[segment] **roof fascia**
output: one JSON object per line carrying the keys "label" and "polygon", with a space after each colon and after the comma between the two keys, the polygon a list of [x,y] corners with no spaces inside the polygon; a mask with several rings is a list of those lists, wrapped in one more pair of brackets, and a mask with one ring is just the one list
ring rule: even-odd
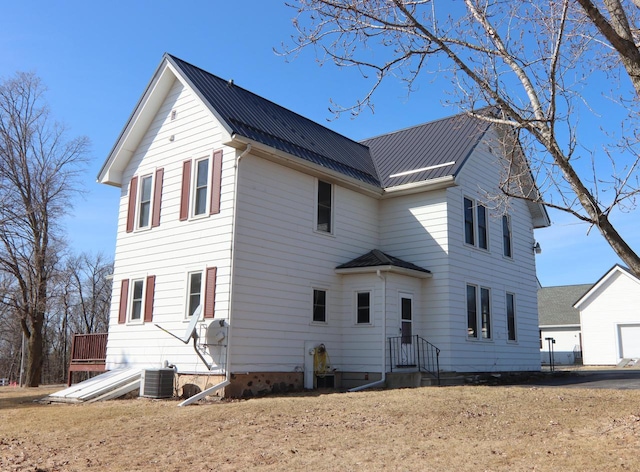
{"label": "roof fascia", "polygon": [[539,327],[541,329],[549,329],[570,328],[576,328],[580,329],[582,325],[573,323],[569,323],[567,324],[550,324],[546,325],[544,324],[540,324]]}
{"label": "roof fascia", "polygon": [[98,182],[119,187],[121,186],[123,172],[154,117],[175,80],[176,76],[175,69],[169,68],[166,55],[155,72],[150,82],[139,100],[97,176]]}
{"label": "roof fascia", "polygon": [[251,144],[251,153],[288,167],[316,177],[325,178],[338,183],[347,188],[376,198],[380,198],[382,194],[382,189],[377,186],[368,184],[359,180],[349,177],[341,173],[310,162],[298,157],[261,143],[233,133],[230,139],[223,144],[236,148],[240,148],[244,149],[247,145]]}
{"label": "roof fascia", "polygon": [[193,83],[182,71],[180,67],[171,55],[166,54],[167,61],[173,66],[174,70],[179,71],[178,78],[196,94],[196,95],[215,119],[219,122],[228,135],[229,139],[233,133],[233,130],[229,124],[218,112],[204,96],[198,87],[196,87]]}
{"label": "roof fascia", "polygon": [[581,309],[581,306],[586,304],[592,297],[597,290],[601,287],[612,277],[614,273],[618,273],[622,274],[630,279],[640,285],[640,280],[621,266],[618,264],[616,264],[597,282],[593,286],[593,287],[584,294],[573,306],[574,308]]}
{"label": "roof fascia", "polygon": [[384,265],[382,266],[359,267],[349,268],[335,269],[335,273],[343,275],[364,274],[382,272],[393,273],[423,279],[432,278],[432,274],[430,273],[410,269],[391,265]]}

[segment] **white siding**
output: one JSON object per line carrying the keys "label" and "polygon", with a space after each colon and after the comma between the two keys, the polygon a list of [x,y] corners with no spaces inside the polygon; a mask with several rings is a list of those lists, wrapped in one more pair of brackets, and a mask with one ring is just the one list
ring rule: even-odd
{"label": "white siding", "polygon": [[[113,285],[113,296],[107,353],[107,369],[128,366],[160,366],[166,360],[182,371],[202,370],[204,366],[195,354],[191,344],[185,345],[154,326],[155,323],[182,337],[187,325],[185,320],[187,280],[187,271],[218,267],[216,293],[216,318],[228,318],[231,230],[235,150],[221,145],[220,127],[193,93],[176,81],[137,148],[124,174],[121,194]],[[198,220],[179,222],[180,192],[183,160],[209,156],[217,149],[223,149],[221,213]],[[131,177],[152,173],[158,168],[164,168],[164,182],[162,196],[161,223],[159,227],[125,233],[129,185]],[[122,279],[149,275],[156,275],[153,323],[134,324],[118,324],[118,311],[120,296],[120,284]],[[171,110],[176,110],[176,118],[171,120]]]}
{"label": "white siding", "polygon": [[[239,175],[237,235],[235,253],[233,334],[231,357],[234,371],[290,371],[304,366],[304,342],[314,340],[324,343],[335,367],[345,370],[345,366],[368,368],[381,365],[376,354],[372,360],[364,359],[370,343],[380,344],[377,328],[356,327],[363,336],[353,347],[344,332],[352,321],[349,296],[350,285],[344,291],[342,277],[334,272],[336,267],[377,247],[377,200],[334,184],[334,230],[332,235],[314,232],[314,217],[316,210],[316,178],[249,154],[241,161]],[[312,292],[314,288],[327,290],[328,320],[326,324],[312,324]]]}
{"label": "white siding", "polygon": [[[451,343],[443,353],[441,365],[462,371],[539,370],[540,364],[537,301],[537,285],[535,267],[533,224],[526,203],[520,200],[511,200],[506,210],[511,217],[513,258],[503,257],[502,236],[502,216],[504,211],[493,197],[499,194],[498,188],[502,170],[502,162],[490,151],[486,142],[481,142],[463,168],[457,180],[459,186],[447,189],[449,241],[449,284],[450,310],[449,315]],[[489,288],[491,292],[492,339],[488,341],[467,339],[466,284]],[[485,205],[488,209],[488,232],[489,250],[484,250],[464,244],[463,197],[469,197]],[[507,341],[506,292],[515,294],[517,342]]]}
{"label": "white siding", "polygon": [[615,269],[607,279],[589,295],[589,299],[580,307],[583,342],[583,361],[585,365],[615,365],[622,359],[622,353],[620,338],[620,331],[621,327],[640,324],[640,281],[627,273],[623,273],[620,269]]}
{"label": "white siding", "polygon": [[541,354],[541,362],[544,364],[550,364],[549,347],[549,343],[545,338],[552,338],[556,341],[553,345],[553,360],[554,364],[574,364],[576,360],[576,354],[581,350],[580,331],[580,327],[540,327],[542,341]]}

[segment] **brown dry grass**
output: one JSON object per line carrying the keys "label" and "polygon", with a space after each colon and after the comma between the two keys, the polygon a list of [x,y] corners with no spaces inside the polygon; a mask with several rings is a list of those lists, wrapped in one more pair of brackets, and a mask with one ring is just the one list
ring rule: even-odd
{"label": "brown dry grass", "polygon": [[120,470],[135,471],[280,470],[390,470],[477,471],[640,470],[640,391],[504,387],[456,387],[272,397],[232,402],[212,402],[178,409],[176,401],[133,399],[81,405],[44,405],[31,402],[54,390],[0,387],[0,471],[85,471]]}

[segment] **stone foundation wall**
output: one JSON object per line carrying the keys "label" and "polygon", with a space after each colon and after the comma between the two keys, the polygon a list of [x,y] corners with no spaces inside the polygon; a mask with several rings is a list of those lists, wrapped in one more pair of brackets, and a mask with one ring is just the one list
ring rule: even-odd
{"label": "stone foundation wall", "polygon": [[304,385],[303,372],[254,372],[256,373],[236,374],[231,374],[231,384],[225,388],[224,396],[228,398],[246,398],[271,394],[275,394],[298,391],[302,390]]}
{"label": "stone foundation wall", "polygon": [[[225,380],[225,375],[179,374],[176,375],[175,386],[175,395],[180,398],[189,398]],[[220,396],[224,395],[223,389],[213,393],[212,395]]]}

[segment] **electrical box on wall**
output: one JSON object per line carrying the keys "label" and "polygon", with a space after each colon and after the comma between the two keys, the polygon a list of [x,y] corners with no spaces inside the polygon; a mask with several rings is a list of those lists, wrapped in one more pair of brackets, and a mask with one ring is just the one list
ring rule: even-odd
{"label": "electrical box on wall", "polygon": [[166,369],[148,369],[143,371],[141,381],[140,396],[150,398],[172,398],[174,391],[174,381],[175,373],[173,369],[164,368]]}

